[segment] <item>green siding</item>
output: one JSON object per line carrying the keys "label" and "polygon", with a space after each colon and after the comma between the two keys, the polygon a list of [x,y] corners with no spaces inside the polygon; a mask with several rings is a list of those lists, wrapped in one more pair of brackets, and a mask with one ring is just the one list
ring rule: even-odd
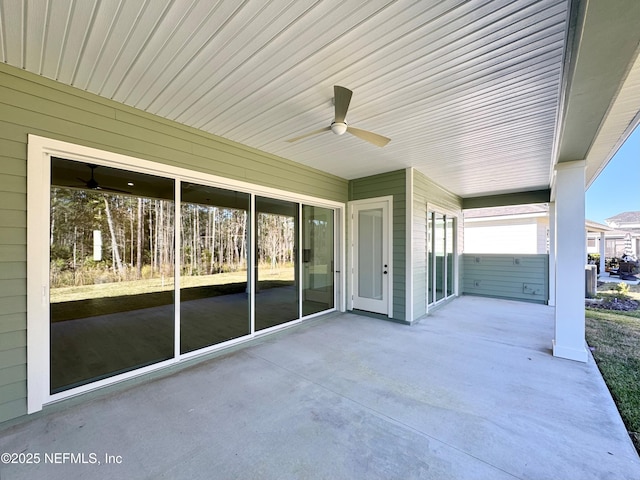
{"label": "green siding", "polygon": [[[0,333],[19,331],[26,331],[26,317],[23,311],[19,313],[11,314],[4,314],[0,315]],[[26,289],[26,283],[24,288]]]}
{"label": "green siding", "polygon": [[547,203],[550,201],[551,193],[550,189],[545,189],[533,191],[515,193],[509,194],[493,195],[481,197],[467,198],[463,199],[463,209],[492,207],[539,203]]}
{"label": "green siding", "polygon": [[[0,295],[0,369],[14,367],[25,370],[26,360],[26,182],[27,142],[28,134],[33,134],[201,172],[335,201],[346,202],[348,197],[348,181],[296,163],[135,109],[0,63],[0,287],[6,287]],[[26,380],[11,374],[2,375],[0,370],[0,422],[26,413]]]}
{"label": "green siding", "polygon": [[16,383],[24,382],[26,379],[26,366],[22,365],[17,365],[19,366],[14,366],[0,369],[0,383],[3,385],[8,385]]}
{"label": "green siding", "polygon": [[26,402],[26,398],[21,398],[19,399],[2,403],[0,410],[0,422],[2,422],[16,418],[26,414],[27,408]]}
{"label": "green siding", "polygon": [[392,195],[393,200],[393,319],[406,322],[406,279],[405,275],[406,267],[406,170],[394,171],[353,180],[349,182],[349,200],[361,200]]}
{"label": "green siding", "polygon": [[[413,265],[413,321],[427,314],[427,208],[431,206],[459,214],[457,231],[458,241],[458,251],[461,252],[463,226],[460,215],[463,199],[447,191],[418,171],[413,170],[413,211],[412,215]],[[459,275],[462,270],[461,262],[459,262]]]}
{"label": "green siding", "polygon": [[464,266],[463,293],[493,297],[546,303],[548,299],[548,255],[544,254],[533,255],[493,254],[463,254],[463,260]]}

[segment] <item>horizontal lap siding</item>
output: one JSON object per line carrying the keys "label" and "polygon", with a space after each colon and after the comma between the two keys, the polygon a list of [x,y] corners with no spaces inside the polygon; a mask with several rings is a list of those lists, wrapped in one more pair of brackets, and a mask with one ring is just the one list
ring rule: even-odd
{"label": "horizontal lap siding", "polygon": [[413,299],[414,321],[427,313],[427,270],[428,266],[427,261],[427,200],[425,196],[425,192],[414,184],[413,213],[413,223],[412,227],[413,243]]}
{"label": "horizontal lap siding", "polygon": [[335,201],[346,202],[348,194],[347,180],[190,128],[0,63],[0,422],[26,414],[26,233],[27,144],[28,134],[33,134],[201,172]]}
{"label": "horizontal lap siding", "polygon": [[544,303],[548,302],[548,255],[544,254],[532,255],[517,255],[509,254],[505,255],[487,254],[463,254],[463,260],[464,268],[463,293]]}
{"label": "horizontal lap siding", "polygon": [[405,275],[406,269],[406,170],[399,170],[392,172],[366,177],[350,181],[349,188],[350,195],[349,200],[361,200],[392,195],[393,199],[393,319],[405,321],[411,319],[406,319],[406,279]]}

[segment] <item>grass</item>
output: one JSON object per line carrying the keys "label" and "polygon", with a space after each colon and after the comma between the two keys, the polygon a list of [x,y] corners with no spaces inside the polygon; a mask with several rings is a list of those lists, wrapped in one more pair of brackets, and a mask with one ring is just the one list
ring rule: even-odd
{"label": "grass", "polygon": [[[56,303],[111,297],[119,297],[173,291],[174,287],[173,276],[164,278],[159,278],[78,286],[54,288],[50,289],[50,303]],[[247,281],[247,270],[235,272],[196,276],[182,276],[180,280],[182,289],[241,283]],[[272,269],[260,266],[259,271],[259,279],[270,281],[289,281],[294,280],[294,267],[284,267]]]}
{"label": "grass", "polygon": [[[625,312],[588,308],[586,312],[586,339],[592,350],[594,358],[610,391],[636,449],[640,452],[640,311]],[[640,300],[640,286],[632,286],[633,290],[629,292],[628,297]],[[604,290],[599,286],[599,291]]]}
{"label": "grass", "polygon": [[[597,288],[599,295],[607,296],[608,295],[620,295],[619,290],[618,283],[600,283]],[[635,300],[640,301],[640,285],[628,285],[629,290],[627,294],[628,297]]]}

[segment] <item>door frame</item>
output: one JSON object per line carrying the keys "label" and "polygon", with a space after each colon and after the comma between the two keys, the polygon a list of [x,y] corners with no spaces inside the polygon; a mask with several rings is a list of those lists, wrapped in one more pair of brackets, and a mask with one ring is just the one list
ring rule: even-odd
{"label": "door frame", "polygon": [[357,200],[348,202],[348,217],[349,221],[348,238],[348,254],[347,297],[347,310],[354,310],[354,287],[356,283],[355,259],[357,254],[357,247],[354,240],[355,225],[354,210],[381,203],[387,203],[387,218],[383,218],[383,221],[387,222],[387,248],[386,257],[388,260],[388,278],[387,287],[385,292],[386,296],[387,316],[393,319],[393,250],[393,195]]}
{"label": "door frame", "polygon": [[[425,286],[426,290],[426,311],[437,306],[450,299],[459,295],[459,244],[459,233],[461,218],[460,212],[443,207],[437,204],[427,203],[426,213],[427,217],[426,224],[430,223],[428,219],[431,214],[440,214],[444,216],[445,220],[445,243],[447,238],[446,229],[446,219],[451,218],[454,220],[453,225],[452,239],[453,247],[453,271],[449,272],[448,267],[446,267],[447,276],[443,280],[445,283],[444,287],[445,295],[441,300],[432,300],[429,296],[429,286],[435,287],[435,278],[437,274],[435,262],[435,250],[433,253],[433,271],[431,277],[429,274],[429,256],[428,252],[429,244],[426,245],[427,251],[425,252],[427,264],[426,275],[427,282]],[[452,293],[446,296],[446,282],[449,274],[453,274]],[[432,232],[432,241],[435,242],[435,232]],[[446,264],[446,250],[445,252],[445,266]],[[434,247],[433,242],[430,248]]]}

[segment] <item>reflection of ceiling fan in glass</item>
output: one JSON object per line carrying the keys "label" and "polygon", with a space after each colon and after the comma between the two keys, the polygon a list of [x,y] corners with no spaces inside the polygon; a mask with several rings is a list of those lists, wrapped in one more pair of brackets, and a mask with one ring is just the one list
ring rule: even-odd
{"label": "reflection of ceiling fan in glass", "polygon": [[92,164],[86,164],[91,170],[91,175],[89,180],[85,180],[79,177],[76,178],[84,183],[85,188],[93,190],[98,190],[108,192],[131,194],[131,192],[114,188],[107,187],[101,186],[98,182],[94,177],[94,172],[98,165]]}

